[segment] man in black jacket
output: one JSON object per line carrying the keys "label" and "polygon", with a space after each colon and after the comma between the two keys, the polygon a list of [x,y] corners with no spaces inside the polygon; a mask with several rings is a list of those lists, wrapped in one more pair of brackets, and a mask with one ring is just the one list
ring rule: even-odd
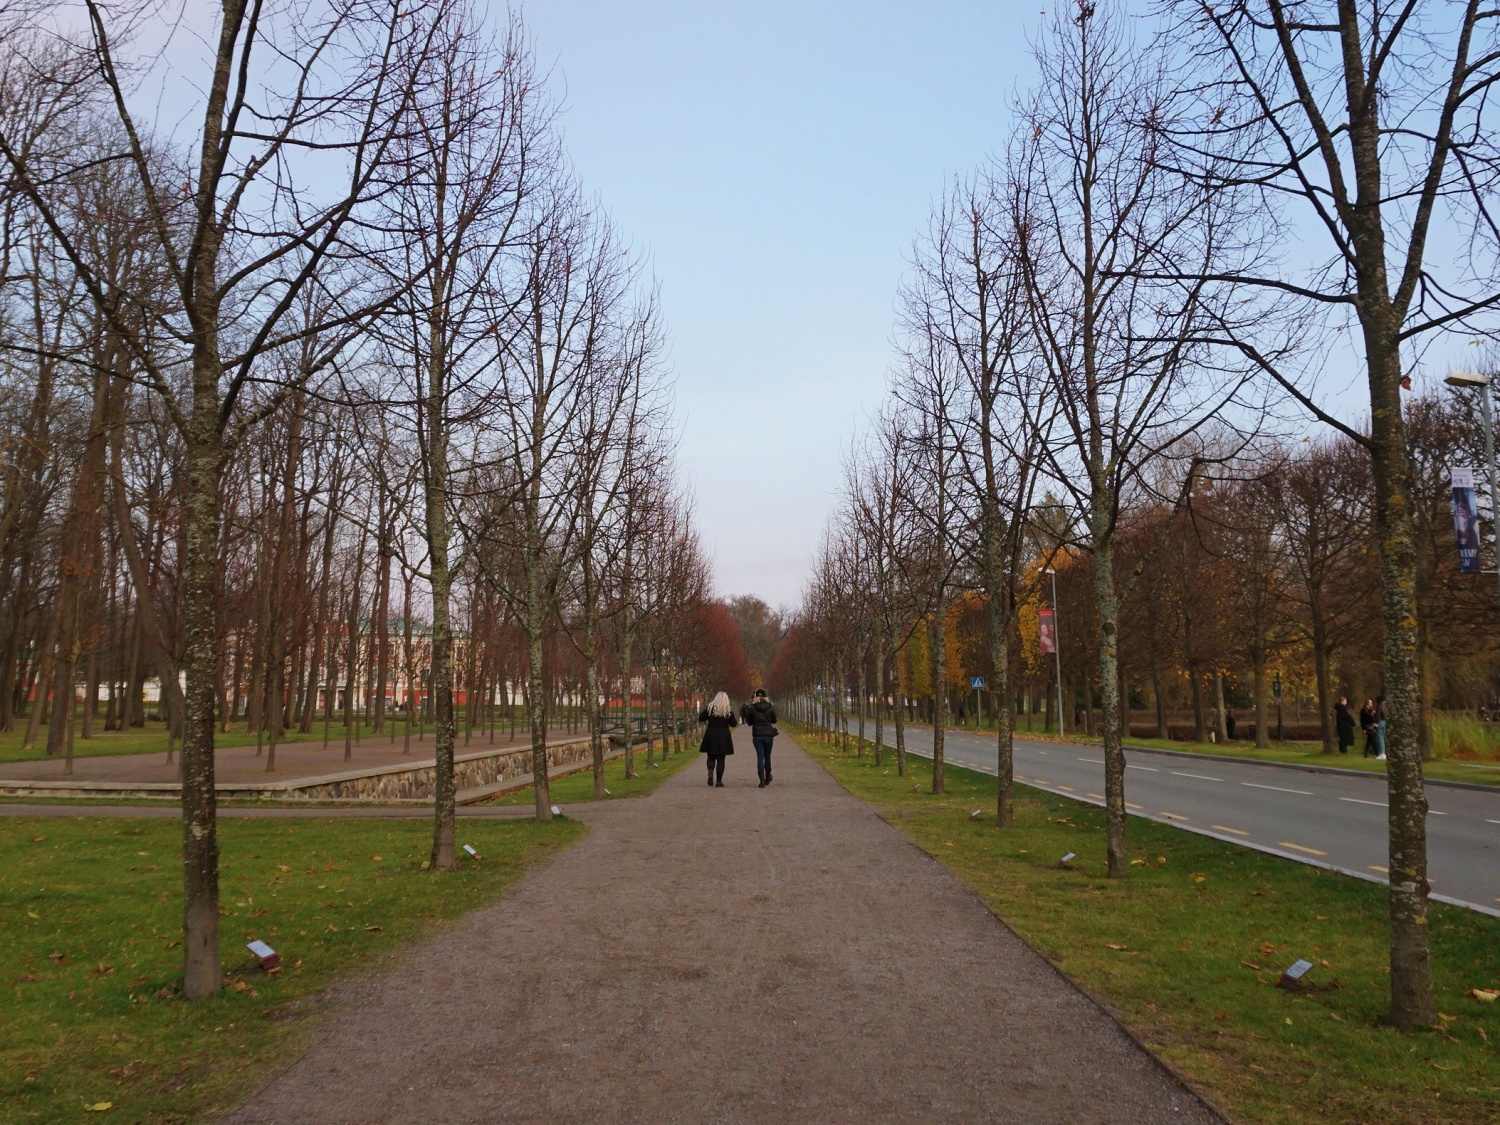
{"label": "man in black jacket", "polygon": [[772,781],[771,764],[771,755],[774,739],[777,733],[777,714],[764,689],[756,689],[754,699],[742,709],[744,720],[752,729],[752,737],[757,759],[757,767],[761,788],[765,787]]}

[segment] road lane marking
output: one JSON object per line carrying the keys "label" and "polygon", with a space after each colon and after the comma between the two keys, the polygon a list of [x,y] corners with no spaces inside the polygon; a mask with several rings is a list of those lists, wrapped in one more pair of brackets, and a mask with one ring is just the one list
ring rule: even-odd
{"label": "road lane marking", "polygon": [[1250,833],[1246,831],[1219,825],[1211,825],[1210,827],[1217,830],[1230,833],[1235,835],[1248,837]]}
{"label": "road lane marking", "polygon": [[1388,875],[1388,868],[1383,866],[1374,865],[1370,865],[1368,869],[1379,873]]}
{"label": "road lane marking", "polygon": [[1132,769],[1143,770],[1149,772],[1159,772],[1159,770],[1155,768],[1136,765],[1127,764],[1125,768]]}
{"label": "road lane marking", "polygon": [[1205,780],[1216,782],[1222,782],[1222,779],[1178,771],[1170,771],[1176,776]]}
{"label": "road lane marking", "polygon": [[1163,811],[1158,814],[1171,820],[1187,821],[1191,818]]}
{"label": "road lane marking", "polygon": [[1242,782],[1240,784],[1244,786],[1276,791],[1301,795],[1314,795],[1309,791],[1304,791],[1254,783]]}
{"label": "road lane marking", "polygon": [[1280,841],[1279,846],[1290,848],[1300,852],[1321,857],[1327,855],[1326,852],[1285,841]]}
{"label": "road lane marking", "polygon": [[1373,801],[1367,800],[1344,797],[1340,797],[1339,800],[1347,802],[1374,806],[1383,808],[1387,806],[1386,802]]}
{"label": "road lane marking", "polygon": [[1143,806],[1135,804],[1129,802],[1125,802],[1126,807],[1130,809],[1141,810]]}
{"label": "road lane marking", "polygon": [[1094,799],[1100,800],[1102,801],[1106,799],[1103,794],[1092,793],[1088,793],[1087,796]]}
{"label": "road lane marking", "polygon": [[1434,816],[1439,815],[1449,815],[1445,812],[1429,809],[1429,814]]}
{"label": "road lane marking", "polygon": [[1076,759],[1076,760],[1093,764],[1105,764],[1104,760],[1099,760],[1080,757]]}
{"label": "road lane marking", "polygon": [[1487,819],[1486,822],[1493,824],[1500,824],[1500,819]]}
{"label": "road lane marking", "polygon": [[1067,786],[1060,784],[1056,786],[1059,790],[1069,792],[1074,792],[1076,791]]}

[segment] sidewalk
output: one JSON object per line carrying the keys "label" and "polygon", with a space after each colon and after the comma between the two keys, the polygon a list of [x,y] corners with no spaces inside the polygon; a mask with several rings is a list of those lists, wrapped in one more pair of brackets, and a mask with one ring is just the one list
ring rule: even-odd
{"label": "sidewalk", "polygon": [[373,978],[347,984],[314,1044],[228,1120],[252,1122],[814,1122],[1207,1123],[1219,1121],[1096,1006],[995,920],[973,895],[829,777],[787,737],[778,740],[773,786],[757,790],[750,747],[741,730],[722,790],[706,788],[701,770],[689,767],[650,798],[572,810],[593,826],[588,838],[535,872],[498,904],[468,917]]}

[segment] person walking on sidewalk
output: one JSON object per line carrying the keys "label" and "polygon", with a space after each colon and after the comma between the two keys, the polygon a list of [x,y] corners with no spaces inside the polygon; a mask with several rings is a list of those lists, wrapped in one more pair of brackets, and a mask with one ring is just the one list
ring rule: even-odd
{"label": "person walking on sidewalk", "polygon": [[766,787],[772,781],[771,756],[774,739],[779,732],[777,728],[777,714],[764,689],[756,689],[753,701],[745,707],[745,720],[752,728],[752,737],[757,759],[757,769],[761,788]]}
{"label": "person walking on sidewalk", "polygon": [[731,731],[738,723],[731,703],[726,693],[721,690],[700,713],[699,722],[706,725],[700,746],[700,753],[707,755],[708,785],[722,787],[726,756],[734,754]]}

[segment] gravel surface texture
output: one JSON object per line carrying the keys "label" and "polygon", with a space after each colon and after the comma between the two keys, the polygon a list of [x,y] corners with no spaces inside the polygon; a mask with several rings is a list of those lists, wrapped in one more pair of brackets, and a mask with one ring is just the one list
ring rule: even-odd
{"label": "gravel surface texture", "polygon": [[757,789],[749,740],[740,733],[723,789],[706,787],[702,770],[687,769],[648,798],[574,810],[593,827],[589,837],[531,874],[497,905],[472,914],[373,978],[348,983],[314,1045],[228,1118],[234,1123],[477,1122],[805,1122],[1208,1123],[1220,1120],[1096,1005],[1005,928],[966,888],[840,786],[787,737],[777,740],[774,783]]}

